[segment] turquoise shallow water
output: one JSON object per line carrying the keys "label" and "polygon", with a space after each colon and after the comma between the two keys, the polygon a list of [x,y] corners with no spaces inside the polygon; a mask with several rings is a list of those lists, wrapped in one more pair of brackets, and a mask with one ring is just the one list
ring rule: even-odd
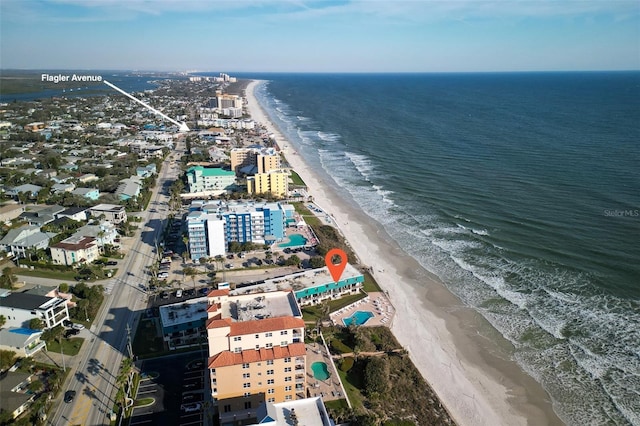
{"label": "turquoise shallow water", "polygon": [[348,327],[352,324],[361,325],[365,323],[375,315],[369,311],[355,311],[352,315],[348,317],[343,319],[344,325]]}
{"label": "turquoise shallow water", "polygon": [[327,380],[330,376],[330,374],[327,367],[327,364],[323,362],[314,362],[311,366],[314,376],[315,379],[325,381],[323,380]]}
{"label": "turquoise shallow water", "polygon": [[299,247],[303,246],[307,243],[307,239],[303,236],[299,234],[292,234],[289,236],[289,240],[288,242],[279,244],[279,247]]}
{"label": "turquoise shallow water", "polygon": [[640,72],[607,73],[424,74],[420,75],[283,75],[251,76],[270,80],[257,89],[258,100],[307,162],[350,203],[381,224],[406,252],[434,274],[467,305],[475,308],[515,347],[515,360],[550,393],[557,413],[567,424],[640,424],[640,292],[640,176],[637,171],[640,158]]}

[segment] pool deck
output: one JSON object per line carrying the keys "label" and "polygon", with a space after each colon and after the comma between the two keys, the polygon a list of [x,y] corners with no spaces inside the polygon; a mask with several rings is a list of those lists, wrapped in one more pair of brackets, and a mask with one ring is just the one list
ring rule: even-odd
{"label": "pool deck", "polygon": [[375,315],[366,321],[362,326],[385,326],[389,327],[392,323],[395,313],[395,309],[384,293],[380,292],[371,292],[368,296],[348,306],[330,314],[330,318],[334,325],[344,326],[343,319],[349,317],[356,311],[369,311]]}
{"label": "pool deck", "polygon": [[[328,352],[328,349],[321,343],[306,344],[307,366],[307,386],[310,397],[321,397],[324,401],[344,399],[344,390],[332,359]],[[311,367],[315,362],[324,362],[327,366],[330,376],[327,380],[319,380],[314,377]]]}

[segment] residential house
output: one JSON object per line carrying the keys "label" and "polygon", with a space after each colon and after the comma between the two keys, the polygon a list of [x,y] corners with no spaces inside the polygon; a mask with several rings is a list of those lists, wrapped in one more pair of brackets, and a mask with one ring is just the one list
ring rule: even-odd
{"label": "residential house", "polygon": [[13,420],[27,410],[36,397],[36,393],[26,393],[27,388],[32,379],[32,375],[27,373],[17,372],[10,371],[0,377],[0,401],[2,401],[2,409],[7,412],[11,413]]}
{"label": "residential house", "polygon": [[53,193],[58,194],[56,193],[68,192],[72,192],[75,188],[75,184],[71,183],[57,183],[53,185],[51,189]]}
{"label": "residential house", "polygon": [[115,193],[119,198],[120,200],[125,201],[139,196],[142,187],[138,177],[132,177],[131,178],[127,178],[120,181],[120,184],[115,192]]}
{"label": "residential house", "polygon": [[136,168],[136,175],[139,177],[144,178],[149,177],[157,173],[155,163],[152,163],[145,166],[139,167]]}
{"label": "residential house", "polygon": [[53,222],[57,214],[65,210],[66,208],[58,205],[36,205],[38,204],[28,206],[26,211],[22,213],[19,217],[31,225],[40,226]]}
{"label": "residential house", "polygon": [[42,320],[46,328],[52,328],[63,323],[65,320],[69,320],[69,314],[66,300],[59,297],[49,297],[25,292],[17,293],[4,289],[0,289],[0,315],[4,315],[6,319],[5,327],[28,327],[30,321],[36,317]]}
{"label": "residential house", "polygon": [[90,208],[91,216],[98,217],[104,215],[105,219],[115,224],[118,224],[127,221],[127,217],[125,207],[120,205],[106,204],[100,204]]}
{"label": "residential house", "polygon": [[106,245],[116,245],[115,240],[119,238],[119,235],[117,231],[117,227],[109,221],[104,221],[99,224],[84,225],[75,231],[74,235],[85,237],[93,237],[101,250]]}
{"label": "residential house", "polygon": [[100,178],[95,175],[96,174],[88,173],[90,174],[85,174],[77,178],[79,182],[85,184],[90,182],[99,180]]}
{"label": "residential house", "polygon": [[25,328],[10,327],[0,329],[0,349],[4,350],[13,351],[20,357],[29,357],[46,347],[46,343],[41,340],[42,331]]}
{"label": "residential house", "polygon": [[11,229],[0,242],[0,248],[8,253],[10,253],[19,258],[25,258],[27,252],[47,248],[51,237],[56,234],[41,232],[40,227],[32,225],[26,225],[15,229]]}
{"label": "residential house", "polygon": [[61,212],[56,214],[56,218],[60,219],[61,218],[68,218],[77,221],[86,221],[90,214],[88,208],[84,207],[69,207]]}
{"label": "residential house", "polygon": [[6,190],[6,195],[13,197],[18,201],[18,194],[23,193],[27,194],[27,197],[31,199],[35,199],[42,188],[41,186],[30,184],[24,184]]}
{"label": "residential house", "polygon": [[90,263],[99,258],[99,247],[94,237],[86,237],[75,234],[70,237],[56,244],[50,246],[52,260],[54,264],[71,266],[80,263]]}
{"label": "residential house", "polygon": [[99,199],[100,195],[99,189],[95,188],[77,188],[72,191],[72,194],[80,196],[94,201]]}

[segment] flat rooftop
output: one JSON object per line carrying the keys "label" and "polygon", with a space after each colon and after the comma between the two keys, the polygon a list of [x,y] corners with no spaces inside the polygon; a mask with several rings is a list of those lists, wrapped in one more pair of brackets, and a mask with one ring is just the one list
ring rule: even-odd
{"label": "flat rooftop", "polygon": [[228,300],[222,303],[220,311],[223,319],[228,318],[235,322],[240,322],[257,320],[269,318],[288,317],[288,316],[301,317],[302,314],[293,293],[286,291],[275,291],[268,293],[263,293],[239,295],[230,295]]}
{"label": "flat rooftop", "polygon": [[207,296],[191,299],[181,302],[168,305],[160,306],[159,310],[162,326],[166,328],[190,322],[202,320],[206,320],[207,316]]}
{"label": "flat rooftop", "polygon": [[[324,267],[305,271],[273,278],[248,286],[244,286],[232,291],[231,294],[236,294],[255,293],[261,289],[265,292],[271,292],[279,290],[288,290],[299,291],[304,289],[333,284],[334,281],[326,266]],[[343,272],[340,278],[340,282],[364,276],[352,265],[347,263]]]}

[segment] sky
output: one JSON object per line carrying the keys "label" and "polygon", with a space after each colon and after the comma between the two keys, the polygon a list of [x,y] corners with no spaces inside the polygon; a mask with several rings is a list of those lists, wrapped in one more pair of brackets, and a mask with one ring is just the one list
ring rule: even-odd
{"label": "sky", "polygon": [[5,69],[26,69],[49,70],[64,69],[254,72],[472,72],[517,71],[631,70],[640,70],[640,1],[590,0],[503,0],[495,1],[473,0],[352,1],[180,0],[0,0],[0,68]]}

